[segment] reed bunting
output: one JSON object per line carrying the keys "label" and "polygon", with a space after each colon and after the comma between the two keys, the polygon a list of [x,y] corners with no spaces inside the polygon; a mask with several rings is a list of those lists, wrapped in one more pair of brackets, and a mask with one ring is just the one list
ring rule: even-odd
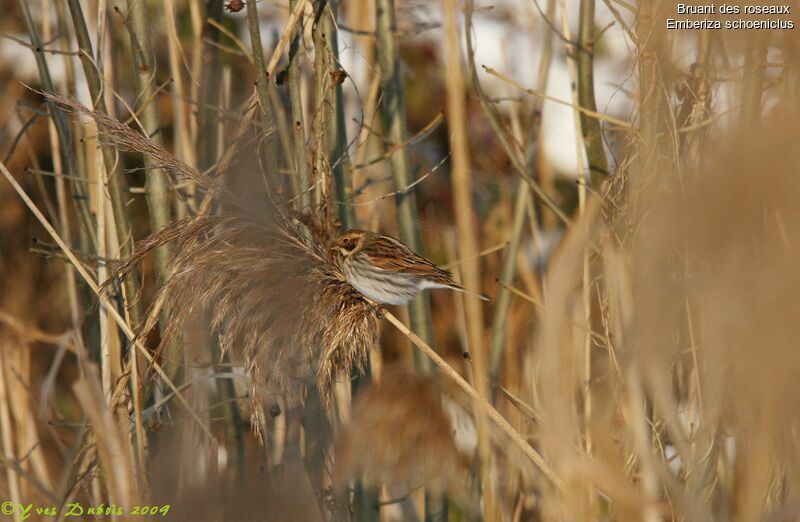
{"label": "reed bunting", "polygon": [[333,246],[333,250],[341,255],[343,272],[349,283],[364,296],[379,304],[403,305],[407,303],[423,290],[429,288],[447,288],[473,295],[484,300],[490,300],[486,295],[465,289],[454,281],[452,274],[412,251],[409,247],[395,238],[367,231],[352,229],[342,233]]}

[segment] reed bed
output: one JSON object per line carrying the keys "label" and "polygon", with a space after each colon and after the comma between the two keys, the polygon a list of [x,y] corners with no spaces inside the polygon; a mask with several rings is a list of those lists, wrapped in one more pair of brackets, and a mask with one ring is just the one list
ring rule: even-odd
{"label": "reed bed", "polygon": [[[797,520],[800,475],[797,329],[800,146],[800,49],[795,29],[667,31],[678,4],[668,1],[416,2],[412,0],[173,1],[19,0],[0,23],[3,53],[18,53],[19,68],[0,62],[0,419],[0,514],[10,520],[110,519],[346,521],[711,520]],[[425,292],[406,307],[383,307],[352,287],[333,246],[341,230],[367,228],[397,237],[493,301],[443,291]]]}

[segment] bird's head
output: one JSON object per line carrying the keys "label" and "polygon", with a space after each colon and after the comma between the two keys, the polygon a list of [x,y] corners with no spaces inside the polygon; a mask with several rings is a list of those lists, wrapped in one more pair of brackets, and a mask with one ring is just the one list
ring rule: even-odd
{"label": "bird's head", "polygon": [[341,255],[346,258],[355,253],[360,247],[365,234],[362,230],[349,230],[342,233],[338,238],[332,248]]}

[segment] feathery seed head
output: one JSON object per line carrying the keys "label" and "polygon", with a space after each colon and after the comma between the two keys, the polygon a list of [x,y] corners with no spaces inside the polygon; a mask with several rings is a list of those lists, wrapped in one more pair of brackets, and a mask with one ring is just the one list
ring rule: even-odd
{"label": "feathery seed head", "polygon": [[175,240],[175,251],[171,261],[174,275],[161,287],[160,294],[169,304],[169,326],[162,344],[179,331],[188,314],[203,311],[210,316],[210,330],[218,332],[221,351],[235,350],[243,355],[247,369],[253,378],[253,394],[261,383],[286,396],[290,403],[298,401],[303,386],[310,380],[315,381],[326,404],[330,409],[331,386],[337,374],[348,373],[353,366],[361,368],[370,350],[377,343],[377,326],[372,307],[347,283],[329,247],[333,238],[315,216],[305,215],[294,224],[277,212],[273,216],[229,211],[220,216],[203,215],[175,222],[139,245],[136,255],[120,267],[121,274],[129,270],[148,253],[162,244]]}

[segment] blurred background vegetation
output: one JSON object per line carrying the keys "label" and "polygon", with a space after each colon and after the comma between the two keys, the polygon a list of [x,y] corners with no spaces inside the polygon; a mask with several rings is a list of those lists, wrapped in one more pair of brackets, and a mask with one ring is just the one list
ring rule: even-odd
{"label": "blurred background vegetation", "polygon": [[[180,520],[792,520],[800,519],[799,383],[800,197],[800,41],[797,30],[666,31],[666,18],[683,18],[669,0],[519,0],[426,2],[417,0],[3,0],[0,37],[0,428],[0,501],[11,501],[10,519],[22,520],[20,505],[55,506],[63,519],[67,504],[122,506],[124,521],[134,506],[171,506],[153,517]],[[378,317],[329,281],[307,275],[336,273],[322,255],[338,229],[361,228],[393,235],[454,274],[465,287],[490,294],[491,303],[438,290]]]}

